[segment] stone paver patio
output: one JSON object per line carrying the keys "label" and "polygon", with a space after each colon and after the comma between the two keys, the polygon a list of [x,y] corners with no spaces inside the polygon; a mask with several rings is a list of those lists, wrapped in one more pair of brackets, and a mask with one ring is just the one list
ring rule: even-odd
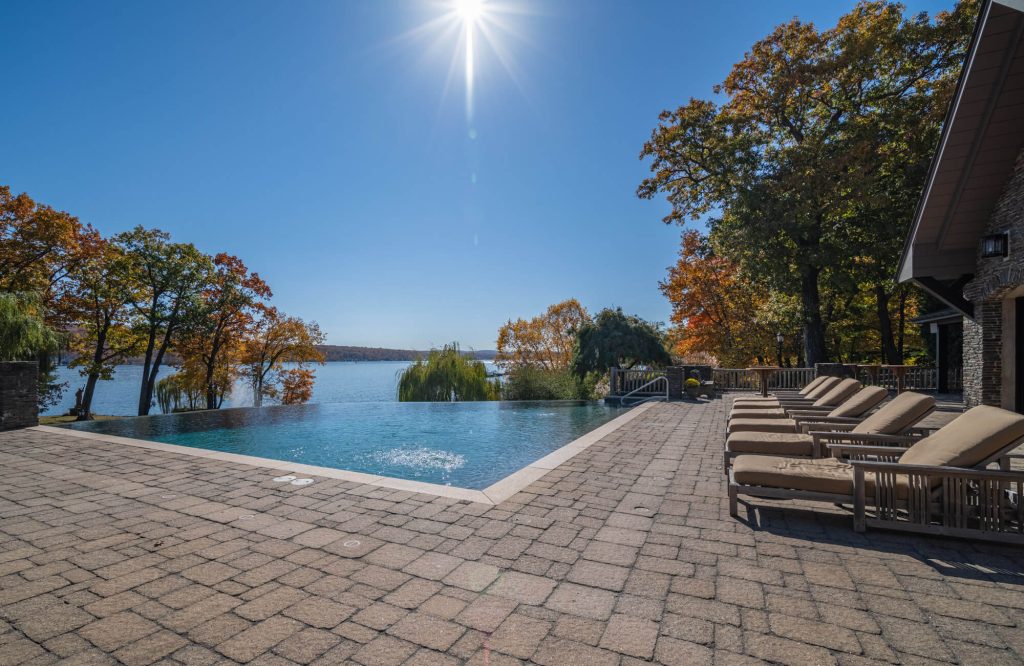
{"label": "stone paver patio", "polygon": [[726,400],[656,406],[496,507],[331,479],[300,487],[274,484],[270,469],[33,431],[0,434],[0,664],[364,664],[541,664],[550,666],[658,663],[671,664],[1016,664],[1024,662],[1024,549],[880,532],[856,535],[844,510],[759,501],[746,523],[729,519],[722,465]]}

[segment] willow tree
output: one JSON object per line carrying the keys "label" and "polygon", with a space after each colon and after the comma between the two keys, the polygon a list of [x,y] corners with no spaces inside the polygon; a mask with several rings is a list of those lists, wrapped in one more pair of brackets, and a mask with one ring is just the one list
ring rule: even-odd
{"label": "willow tree", "polygon": [[577,335],[573,353],[572,370],[581,378],[591,372],[606,373],[612,368],[628,368],[638,365],[663,366],[671,363],[671,358],[665,347],[665,340],[657,326],[635,316],[624,314],[621,309],[603,309],[592,321],[583,325]]}
{"label": "willow tree", "polygon": [[13,292],[0,292],[0,361],[18,361],[34,358],[38,353],[55,351],[59,344],[59,336],[45,323],[41,300],[37,295]]}
{"label": "willow tree", "polygon": [[474,360],[461,352],[456,342],[439,349],[431,350],[426,358],[418,358],[400,374],[397,393],[399,401],[440,402],[475,401],[490,400],[498,398],[498,388],[495,383],[488,379],[485,365],[481,361]]}
{"label": "willow tree", "polygon": [[[812,364],[829,360],[822,292],[823,282],[838,277],[850,254],[862,249],[851,245],[846,225],[868,224],[865,233],[897,247],[903,242],[899,229],[879,230],[894,219],[851,214],[848,203],[877,190],[879,141],[886,141],[883,127],[887,122],[900,128],[917,126],[921,117],[909,117],[921,108],[921,99],[935,97],[937,106],[948,100],[949,82],[963,58],[977,4],[970,0],[931,19],[923,13],[905,19],[903,6],[893,2],[861,2],[832,28],[824,31],[795,19],[776,28],[768,37],[757,42],[714,91],[725,99],[720,103],[695,98],[673,111],[665,111],[640,156],[651,159],[652,176],[642,182],[637,194],[646,199],[664,193],[672,207],[664,222],[677,224],[711,215],[711,232],[744,270],[764,288],[796,294],[800,297],[807,361]],[[932,146],[916,141],[901,158],[927,162]],[[920,183],[912,177],[902,185],[915,197],[920,194]]]}

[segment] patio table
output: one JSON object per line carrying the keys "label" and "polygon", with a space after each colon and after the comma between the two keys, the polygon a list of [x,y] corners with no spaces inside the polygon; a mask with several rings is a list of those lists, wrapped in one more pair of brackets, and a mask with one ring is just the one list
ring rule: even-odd
{"label": "patio table", "polygon": [[894,365],[882,365],[881,368],[890,370],[893,374],[896,380],[898,394],[903,393],[906,389],[906,384],[905,380],[907,371],[913,366],[907,365]]}
{"label": "patio table", "polygon": [[757,366],[745,368],[746,370],[755,372],[759,375],[761,395],[766,398],[768,394],[768,381],[770,377],[778,372],[782,368],[770,366]]}

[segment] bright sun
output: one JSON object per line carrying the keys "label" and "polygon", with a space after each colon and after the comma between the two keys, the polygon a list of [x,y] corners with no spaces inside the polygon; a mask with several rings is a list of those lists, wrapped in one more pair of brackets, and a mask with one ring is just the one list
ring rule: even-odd
{"label": "bright sun", "polygon": [[464,22],[470,24],[476,23],[480,19],[483,12],[483,0],[455,0],[455,11]]}

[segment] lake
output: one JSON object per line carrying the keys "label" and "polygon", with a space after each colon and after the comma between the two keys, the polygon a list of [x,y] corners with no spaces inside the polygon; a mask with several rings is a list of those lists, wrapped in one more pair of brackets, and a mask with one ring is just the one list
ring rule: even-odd
{"label": "lake", "polygon": [[[381,402],[396,401],[398,376],[411,363],[407,361],[369,361],[365,362],[329,362],[321,366],[313,366],[317,375],[311,403]],[[98,382],[92,408],[94,414],[129,416],[137,414],[138,396],[142,375],[142,365],[125,365],[117,367],[113,380]],[[78,369],[61,366],[58,370],[59,381],[68,383],[61,403],[43,413],[47,415],[63,414],[74,405],[74,394],[78,387],[84,387],[85,381]],[[223,407],[237,407],[252,406],[252,391],[246,384],[239,384],[224,403]],[[159,375],[165,376],[174,372],[174,368],[164,367]],[[489,372],[496,370],[493,362],[484,361]],[[152,413],[159,413],[159,407],[154,405]]]}

